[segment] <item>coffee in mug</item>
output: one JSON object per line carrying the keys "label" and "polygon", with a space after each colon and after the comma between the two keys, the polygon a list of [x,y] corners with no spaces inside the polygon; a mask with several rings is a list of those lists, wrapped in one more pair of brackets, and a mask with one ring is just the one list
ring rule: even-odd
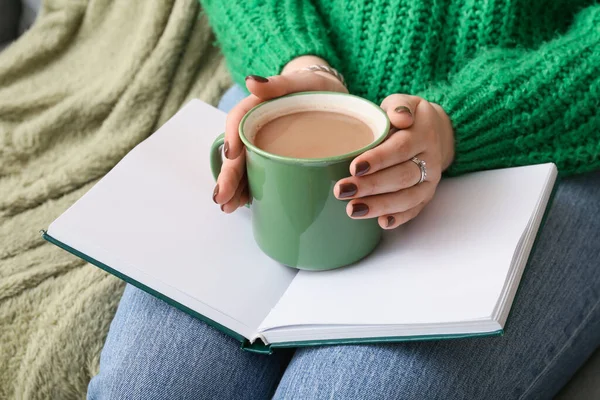
{"label": "coffee in mug", "polygon": [[277,117],[259,128],[253,143],[259,148],[271,153],[286,157],[301,158],[319,158],[335,156],[348,153],[364,147],[375,139],[372,129],[364,122],[352,116],[337,112],[325,111],[303,111]]}

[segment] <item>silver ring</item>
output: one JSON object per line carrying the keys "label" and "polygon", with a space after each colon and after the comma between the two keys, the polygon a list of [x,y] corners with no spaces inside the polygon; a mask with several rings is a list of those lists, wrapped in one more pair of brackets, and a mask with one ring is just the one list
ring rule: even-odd
{"label": "silver ring", "polygon": [[343,86],[347,86],[344,78],[342,74],[334,68],[324,65],[320,65],[314,64],[316,65],[311,65],[301,69],[303,70],[315,72],[318,71],[327,73],[335,77]]}
{"label": "silver ring", "polygon": [[427,177],[427,173],[426,162],[417,158],[418,157],[414,157],[410,160],[417,165],[420,169],[421,174],[420,179],[417,185],[425,181]]}

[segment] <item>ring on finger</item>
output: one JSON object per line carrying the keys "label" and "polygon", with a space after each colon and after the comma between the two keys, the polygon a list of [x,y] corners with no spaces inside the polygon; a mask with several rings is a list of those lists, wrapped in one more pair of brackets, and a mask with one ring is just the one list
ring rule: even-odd
{"label": "ring on finger", "polygon": [[427,171],[426,162],[422,160],[421,160],[415,156],[410,160],[414,163],[419,167],[420,171],[420,178],[418,182],[415,184],[417,185],[425,181],[427,177]]}

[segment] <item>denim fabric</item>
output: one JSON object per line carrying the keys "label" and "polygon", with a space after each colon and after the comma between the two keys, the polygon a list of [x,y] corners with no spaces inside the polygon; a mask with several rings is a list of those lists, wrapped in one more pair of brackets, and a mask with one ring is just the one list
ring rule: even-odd
{"label": "denim fabric", "polygon": [[[600,343],[600,172],[564,179],[560,184],[553,204],[529,263],[503,337],[381,345],[330,346],[276,352],[269,357],[240,351],[239,343],[200,321],[131,286],[126,288],[101,355],[100,373],[90,381],[88,399],[262,399],[272,397],[282,399],[550,399]],[[245,93],[239,87],[225,94],[220,107],[227,112]]]}
{"label": "denim fabric", "polygon": [[289,353],[278,353],[274,357],[253,354],[241,350],[239,342],[136,288],[131,285],[127,285],[101,355],[100,372],[89,384],[88,399],[104,399],[108,400],[127,399],[161,400],[166,399],[255,399],[268,398],[272,393],[285,367]]}
{"label": "denim fabric", "polygon": [[235,85],[225,92],[220,101],[218,105],[218,108],[223,111],[228,112],[240,101],[249,94],[245,89],[238,85]]}

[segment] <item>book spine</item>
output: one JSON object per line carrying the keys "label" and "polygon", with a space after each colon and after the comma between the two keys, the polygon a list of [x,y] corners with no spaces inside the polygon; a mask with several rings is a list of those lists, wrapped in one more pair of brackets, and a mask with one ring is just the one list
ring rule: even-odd
{"label": "book spine", "polygon": [[259,339],[252,342],[248,340],[243,341],[241,346],[242,350],[253,353],[267,355],[271,355],[273,351],[271,345],[266,344],[261,340]]}

